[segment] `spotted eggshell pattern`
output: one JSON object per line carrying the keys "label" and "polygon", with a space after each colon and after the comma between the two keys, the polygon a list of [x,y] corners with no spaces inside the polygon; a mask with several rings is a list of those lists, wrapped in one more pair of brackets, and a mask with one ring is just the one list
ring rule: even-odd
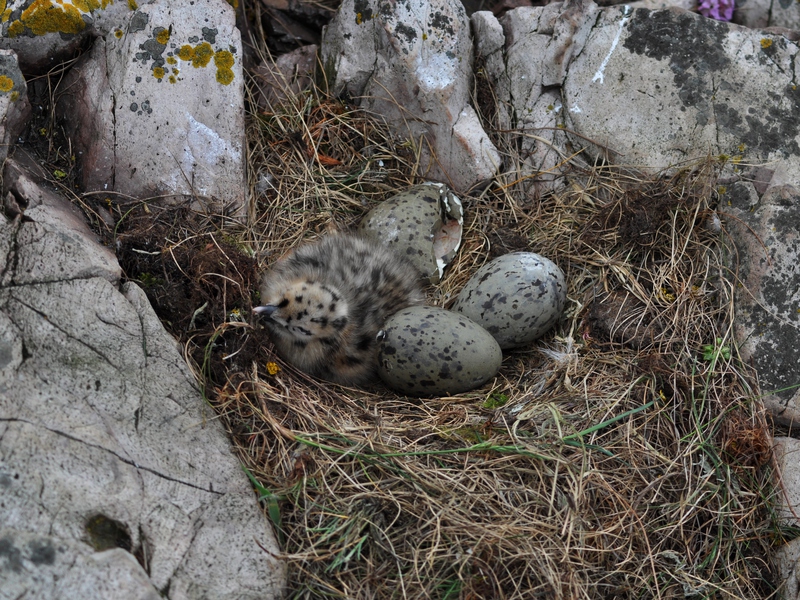
{"label": "spotted eggshell pattern", "polygon": [[379,375],[388,387],[405,394],[417,396],[431,396],[460,393],[478,387],[494,376],[500,368],[502,353],[496,341],[486,330],[463,315],[441,308],[426,306],[413,306],[397,312],[386,321],[379,347]]}
{"label": "spotted eggshell pattern", "polygon": [[440,280],[444,267],[455,255],[455,250],[442,256],[437,256],[437,236],[441,236],[443,229],[451,236],[455,237],[454,244],[456,251],[460,244],[463,218],[460,200],[443,184],[430,182],[413,186],[378,205],[367,214],[359,225],[360,231],[391,248],[411,262],[426,280],[434,284]]}
{"label": "spotted eggshell pattern", "polygon": [[564,275],[560,268],[548,259],[531,252],[515,252],[498,257],[480,268],[471,278],[457,297],[452,309],[468,317],[485,328],[497,341],[503,350],[527,345],[546,333],[560,318],[566,302],[566,284]]}

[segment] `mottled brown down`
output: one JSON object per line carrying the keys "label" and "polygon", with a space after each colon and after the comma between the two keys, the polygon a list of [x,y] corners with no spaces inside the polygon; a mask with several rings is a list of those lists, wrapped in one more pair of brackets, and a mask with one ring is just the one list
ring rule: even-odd
{"label": "mottled brown down", "polygon": [[275,264],[263,277],[260,288],[263,305],[253,310],[261,315],[279,354],[283,359],[313,376],[345,385],[362,385],[374,379],[377,371],[377,336],[388,317],[406,306],[424,304],[424,295],[420,283],[420,275],[410,263],[378,243],[356,235],[338,234],[298,248]]}

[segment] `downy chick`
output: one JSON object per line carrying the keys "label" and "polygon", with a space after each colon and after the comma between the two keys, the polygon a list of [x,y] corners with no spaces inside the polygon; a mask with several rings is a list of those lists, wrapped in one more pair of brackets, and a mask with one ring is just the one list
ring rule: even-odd
{"label": "downy chick", "polygon": [[377,335],[390,315],[408,306],[422,304],[424,300],[419,274],[411,264],[379,243],[357,235],[337,234],[298,248],[277,262],[263,277],[260,288],[263,305],[253,310],[261,315],[279,354],[283,359],[313,376],[345,385],[362,385],[375,378],[377,370]]}

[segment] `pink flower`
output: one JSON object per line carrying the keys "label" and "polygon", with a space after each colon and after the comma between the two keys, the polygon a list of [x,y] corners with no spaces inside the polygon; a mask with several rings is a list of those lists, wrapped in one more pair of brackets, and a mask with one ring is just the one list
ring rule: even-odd
{"label": "pink flower", "polygon": [[701,0],[698,9],[703,16],[712,18],[721,21],[730,21],[732,18],[735,6],[735,0]]}

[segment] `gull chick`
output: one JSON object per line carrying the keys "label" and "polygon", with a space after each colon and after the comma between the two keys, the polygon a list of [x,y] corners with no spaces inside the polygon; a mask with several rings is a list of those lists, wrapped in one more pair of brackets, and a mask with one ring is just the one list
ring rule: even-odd
{"label": "gull chick", "polygon": [[263,277],[260,287],[261,300],[265,305],[254,308],[254,312],[261,315],[279,354],[283,359],[312,376],[346,385],[362,385],[375,378],[377,370],[377,336],[389,316],[406,307],[424,303],[419,273],[410,263],[379,243],[357,235],[337,234],[298,248],[278,261]]}

